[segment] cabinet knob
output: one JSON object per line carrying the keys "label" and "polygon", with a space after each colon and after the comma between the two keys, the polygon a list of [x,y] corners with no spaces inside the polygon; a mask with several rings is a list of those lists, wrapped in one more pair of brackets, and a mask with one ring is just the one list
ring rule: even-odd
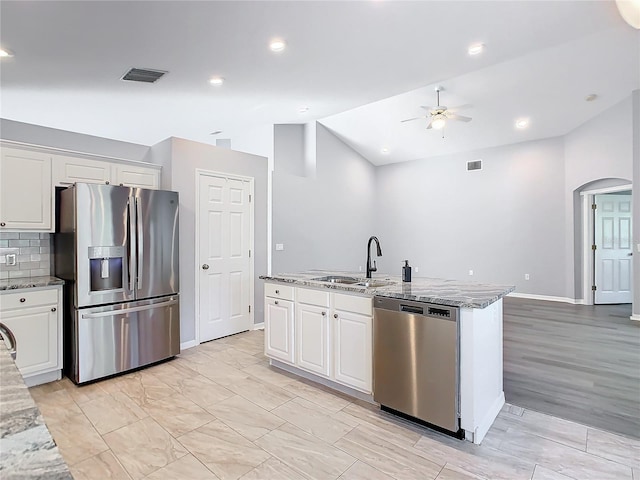
{"label": "cabinet knob", "polygon": [[4,222],[0,222],[0,226],[2,227],[6,226],[6,223]]}
{"label": "cabinet knob", "polygon": [[278,300],[275,300],[274,304],[275,302],[275,305],[277,305],[279,304]]}
{"label": "cabinet knob", "polygon": [[111,183],[109,181],[105,181],[105,184],[108,185]]}
{"label": "cabinet knob", "polygon": [[122,183],[120,183],[119,186],[124,186],[124,184]]}
{"label": "cabinet knob", "polygon": [[56,312],[57,310],[56,306],[55,308],[54,306],[52,309],[51,307],[51,312]]}
{"label": "cabinet knob", "polygon": [[26,298],[21,298],[18,300],[22,303],[26,302]]}
{"label": "cabinet knob", "polygon": [[280,291],[279,290],[275,290],[275,292],[278,296],[280,293]]}
{"label": "cabinet knob", "polygon": [[322,312],[321,313],[322,316],[326,316],[326,312],[324,311]]}
{"label": "cabinet knob", "polygon": [[202,267],[203,270],[207,270],[209,269],[209,265],[207,264],[203,264]]}
{"label": "cabinet knob", "polygon": [[336,319],[338,318],[338,314],[336,313],[332,316]]}

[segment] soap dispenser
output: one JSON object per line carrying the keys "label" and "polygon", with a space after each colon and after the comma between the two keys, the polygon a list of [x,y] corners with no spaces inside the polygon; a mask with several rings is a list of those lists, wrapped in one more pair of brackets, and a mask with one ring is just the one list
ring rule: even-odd
{"label": "soap dispenser", "polygon": [[402,281],[405,282],[411,282],[411,268],[409,265],[408,260],[403,261],[405,262],[404,266],[402,268]]}

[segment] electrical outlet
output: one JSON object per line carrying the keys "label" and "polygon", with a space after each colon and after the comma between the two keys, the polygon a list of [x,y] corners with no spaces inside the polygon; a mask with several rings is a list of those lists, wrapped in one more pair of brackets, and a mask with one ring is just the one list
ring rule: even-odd
{"label": "electrical outlet", "polygon": [[527,273],[528,274],[524,274],[524,278],[525,280],[529,280],[530,279],[530,275]]}
{"label": "electrical outlet", "polygon": [[276,243],[278,244],[275,244],[275,250],[278,251],[283,251],[284,249],[284,244],[280,243]]}
{"label": "electrical outlet", "polygon": [[15,266],[16,264],[16,254],[6,254],[6,265],[9,266]]}
{"label": "electrical outlet", "polygon": [[419,272],[419,268],[417,267],[413,267],[413,270],[416,272],[414,273],[418,273]]}
{"label": "electrical outlet", "polygon": [[468,271],[469,276],[473,276],[474,275],[474,271],[473,270],[469,270],[469,273]]}

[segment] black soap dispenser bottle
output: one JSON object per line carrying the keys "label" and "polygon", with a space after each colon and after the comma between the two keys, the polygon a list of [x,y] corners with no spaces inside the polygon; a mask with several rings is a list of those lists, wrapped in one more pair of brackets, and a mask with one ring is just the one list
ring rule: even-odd
{"label": "black soap dispenser bottle", "polygon": [[404,266],[402,268],[402,281],[405,282],[411,282],[411,266],[409,266],[408,260],[403,261],[405,262]]}

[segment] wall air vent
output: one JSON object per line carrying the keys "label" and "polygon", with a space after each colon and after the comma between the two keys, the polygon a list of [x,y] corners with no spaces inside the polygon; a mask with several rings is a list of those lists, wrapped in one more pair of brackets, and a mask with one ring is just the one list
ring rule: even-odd
{"label": "wall air vent", "polygon": [[482,160],[477,160],[473,161],[468,161],[467,164],[467,171],[477,170],[481,170],[482,168]]}
{"label": "wall air vent", "polygon": [[131,68],[122,78],[122,80],[139,82],[148,83],[154,83],[158,80],[168,72],[156,70],[136,68]]}

